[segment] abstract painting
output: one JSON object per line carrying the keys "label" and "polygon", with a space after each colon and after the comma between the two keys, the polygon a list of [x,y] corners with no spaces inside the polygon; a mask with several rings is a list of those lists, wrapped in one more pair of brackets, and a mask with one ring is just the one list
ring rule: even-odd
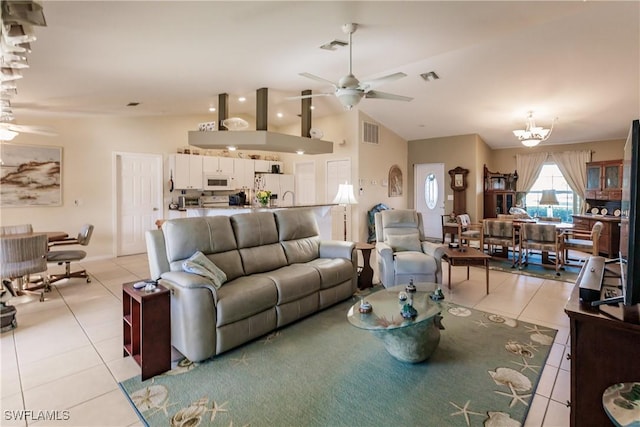
{"label": "abstract painting", "polygon": [[49,146],[35,146],[19,144],[1,143],[0,148],[0,207],[52,206],[62,206],[61,170],[62,154],[62,148]]}
{"label": "abstract painting", "polygon": [[389,169],[388,180],[388,197],[395,197],[402,196],[403,192],[403,178],[401,169],[398,165],[394,165]]}

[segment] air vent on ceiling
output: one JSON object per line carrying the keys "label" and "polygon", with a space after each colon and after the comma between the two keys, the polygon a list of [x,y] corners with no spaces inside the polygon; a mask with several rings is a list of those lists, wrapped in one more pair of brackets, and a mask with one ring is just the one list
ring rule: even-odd
{"label": "air vent on ceiling", "polygon": [[363,127],[362,131],[363,137],[363,142],[371,144],[379,144],[379,125],[372,123],[363,121]]}

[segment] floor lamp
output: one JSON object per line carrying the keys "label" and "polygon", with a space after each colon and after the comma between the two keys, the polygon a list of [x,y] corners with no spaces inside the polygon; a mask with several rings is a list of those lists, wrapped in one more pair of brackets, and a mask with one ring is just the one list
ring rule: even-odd
{"label": "floor lamp", "polygon": [[333,201],[334,204],[338,204],[343,207],[343,218],[344,222],[343,227],[344,235],[343,233],[344,241],[348,240],[347,239],[347,205],[356,204],[358,203],[354,195],[353,190],[353,185],[347,184],[345,181],[345,184],[340,184],[337,194]]}

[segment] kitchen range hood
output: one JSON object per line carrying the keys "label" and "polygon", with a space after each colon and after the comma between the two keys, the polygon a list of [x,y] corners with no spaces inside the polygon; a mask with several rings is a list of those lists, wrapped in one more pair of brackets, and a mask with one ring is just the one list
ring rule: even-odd
{"label": "kitchen range hood", "polygon": [[[254,150],[280,152],[312,154],[324,154],[333,152],[333,142],[302,136],[298,136],[267,131],[267,88],[262,88],[257,91],[256,130],[228,131],[223,126],[219,126],[220,130],[216,131],[188,131],[188,144],[205,149],[227,149],[227,147],[232,146],[239,150]],[[302,126],[302,135],[309,135],[311,124],[311,103],[309,99],[303,99]],[[218,124],[221,125],[227,114],[227,94],[220,94],[219,99],[219,111]]]}

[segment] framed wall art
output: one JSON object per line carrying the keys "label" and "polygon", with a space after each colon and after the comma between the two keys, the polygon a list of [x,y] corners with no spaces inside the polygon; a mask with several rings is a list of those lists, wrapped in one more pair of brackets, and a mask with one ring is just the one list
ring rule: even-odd
{"label": "framed wall art", "polygon": [[401,169],[398,165],[394,165],[389,169],[388,180],[388,197],[397,197],[402,196],[403,192],[403,178]]}
{"label": "framed wall art", "polygon": [[62,165],[62,147],[48,146],[38,146],[9,143],[1,143],[0,148],[0,207],[54,206],[62,206],[62,199],[61,171]]}

